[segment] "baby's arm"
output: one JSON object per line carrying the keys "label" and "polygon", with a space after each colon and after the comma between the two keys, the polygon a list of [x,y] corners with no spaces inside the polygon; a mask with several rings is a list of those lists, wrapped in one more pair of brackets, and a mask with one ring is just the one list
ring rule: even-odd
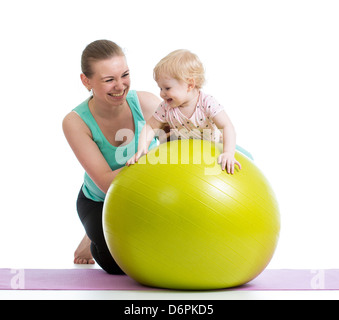
{"label": "baby's arm", "polygon": [[223,171],[226,167],[227,173],[234,174],[234,166],[237,165],[241,170],[241,165],[235,158],[236,139],[236,135],[234,127],[231,121],[225,111],[220,111],[213,119],[214,122],[223,135],[223,152],[218,158],[218,163],[221,164]]}
{"label": "baby's arm", "polygon": [[138,146],[138,150],[135,155],[132,156],[126,163],[127,166],[131,165],[136,163],[142,155],[147,154],[148,150],[149,147],[156,133],[155,131],[163,127],[164,123],[161,122],[156,119],[152,116],[146,123],[141,132],[139,138]]}

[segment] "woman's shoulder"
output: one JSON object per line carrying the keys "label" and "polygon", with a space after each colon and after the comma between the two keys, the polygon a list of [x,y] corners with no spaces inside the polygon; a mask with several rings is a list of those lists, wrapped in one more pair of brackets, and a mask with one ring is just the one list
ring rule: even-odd
{"label": "woman's shoulder", "polygon": [[144,91],[136,91],[139,100],[140,106],[142,110],[145,120],[148,120],[153,114],[161,102],[160,98],[159,98],[155,95],[152,93]]}
{"label": "woman's shoulder", "polygon": [[88,98],[77,106],[78,107],[73,108],[72,112],[78,114],[81,118],[87,114],[89,113],[89,100],[92,98],[90,97]]}
{"label": "woman's shoulder", "polygon": [[161,100],[155,95],[152,93],[144,91],[136,91],[140,104],[143,108],[143,105],[155,104],[156,106],[156,107],[160,104]]}
{"label": "woman's shoulder", "polygon": [[87,134],[91,134],[90,131],[83,118],[86,114],[88,109],[89,111],[88,104],[89,98],[88,98],[76,107],[63,118],[62,124],[63,130],[66,135],[69,134],[74,134],[78,132],[82,132]]}
{"label": "woman's shoulder", "polygon": [[79,114],[74,111],[70,111],[64,118],[62,122],[62,125],[64,133],[69,133],[69,134],[81,131],[83,132],[90,133],[89,129],[79,115]]}

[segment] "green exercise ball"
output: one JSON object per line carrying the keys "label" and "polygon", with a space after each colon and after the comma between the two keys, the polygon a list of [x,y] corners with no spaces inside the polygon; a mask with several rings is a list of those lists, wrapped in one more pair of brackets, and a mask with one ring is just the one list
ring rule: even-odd
{"label": "green exercise ball", "polygon": [[218,156],[222,151],[222,145],[202,140],[179,140],[166,143],[152,150],[136,164],[125,168],[119,173],[110,187],[105,200],[103,212],[103,225],[105,238],[112,256],[127,275],[142,284],[154,287],[189,290],[205,290],[227,288],[245,284],[260,274],[271,260],[277,244],[280,228],[280,221],[278,205],[274,194],[266,178],[249,158],[237,151],[236,158],[242,165],[242,170],[235,169],[234,175],[228,174],[217,163]]}

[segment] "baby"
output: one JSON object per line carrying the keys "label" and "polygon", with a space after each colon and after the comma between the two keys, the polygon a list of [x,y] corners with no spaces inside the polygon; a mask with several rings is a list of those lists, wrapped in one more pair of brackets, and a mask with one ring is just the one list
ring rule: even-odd
{"label": "baby", "polygon": [[176,50],[161,60],[154,69],[154,78],[160,89],[161,98],[164,100],[159,106],[151,118],[146,123],[139,137],[138,152],[125,164],[128,166],[138,161],[140,157],[148,152],[148,148],[158,129],[162,129],[168,124],[175,135],[183,139],[187,139],[191,138],[208,140],[223,143],[223,152],[218,158],[218,163],[221,164],[222,170],[226,170],[233,175],[236,164],[240,170],[241,164],[235,159],[236,137],[234,128],[229,118],[224,109],[213,97],[202,92],[201,89],[205,81],[204,72],[204,68],[198,57],[194,54],[187,50]]}

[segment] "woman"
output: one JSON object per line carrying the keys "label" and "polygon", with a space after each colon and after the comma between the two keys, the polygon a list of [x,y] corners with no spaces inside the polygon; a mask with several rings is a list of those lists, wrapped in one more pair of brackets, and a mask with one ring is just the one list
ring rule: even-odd
{"label": "woman", "polygon": [[[149,119],[159,104],[161,100],[151,93],[130,91],[130,74],[125,56],[121,48],[113,42],[105,40],[98,40],[88,45],[82,55],[81,65],[82,69],[81,79],[83,84],[93,95],[68,114],[63,121],[63,131],[68,142],[80,163],[85,170],[85,176],[84,183],[78,195],[77,208],[79,216],[86,230],[86,234],[76,251],[74,262],[78,264],[93,264],[94,260],[107,272],[113,274],[123,273],[110,254],[104,238],[102,224],[102,211],[105,194],[114,179],[126,162],[137,150],[138,136],[141,129],[140,123],[144,124],[145,120]],[[156,144],[154,140],[152,147]]]}

